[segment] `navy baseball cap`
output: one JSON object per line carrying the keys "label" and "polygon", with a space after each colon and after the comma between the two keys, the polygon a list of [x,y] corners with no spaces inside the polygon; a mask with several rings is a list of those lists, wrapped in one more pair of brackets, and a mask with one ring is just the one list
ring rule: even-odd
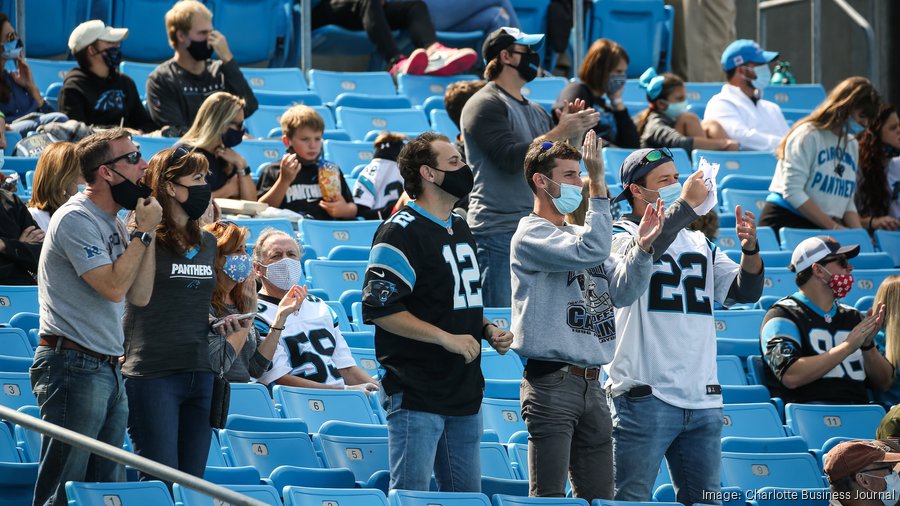
{"label": "navy baseball cap", "polygon": [[754,63],[761,64],[770,62],[779,56],[778,52],[764,51],[756,41],[745,39],[740,39],[729,44],[724,51],[721,58],[721,63],[724,70],[729,71],[741,65],[748,63]]}
{"label": "navy baseball cap", "polygon": [[661,165],[668,162],[673,162],[673,156],[671,152],[668,148],[646,148],[633,151],[623,162],[620,168],[620,183],[624,190],[619,195],[614,198],[612,202],[617,202],[625,199],[632,195],[628,185],[636,182],[656,168]]}
{"label": "navy baseball cap", "polygon": [[529,46],[539,45],[544,39],[544,34],[528,34],[523,32],[517,28],[509,27],[501,27],[488,35],[483,45],[482,54],[485,62],[489,62],[498,56],[501,51],[514,44]]}

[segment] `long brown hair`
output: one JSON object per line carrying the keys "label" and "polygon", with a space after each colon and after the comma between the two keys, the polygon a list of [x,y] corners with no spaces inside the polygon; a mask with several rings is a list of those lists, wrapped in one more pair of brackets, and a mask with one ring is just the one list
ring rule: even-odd
{"label": "long brown hair", "polygon": [[663,74],[664,80],[661,92],[656,98],[651,98],[648,94],[647,99],[649,104],[648,108],[640,112],[635,118],[635,122],[639,136],[642,136],[647,123],[651,114],[656,112],[657,104],[657,100],[668,100],[668,98],[675,89],[686,84],[679,76],[669,73]]}
{"label": "long brown hair", "polygon": [[857,76],[847,78],[834,87],[823,102],[809,115],[797,121],[783,138],[776,151],[777,159],[784,159],[786,142],[801,125],[810,124],[821,130],[843,129],[852,111],[859,109],[863,117],[874,118],[881,102],[879,94],[870,81],[864,77]]}
{"label": "long brown hair", "polygon": [[162,220],[157,226],[157,239],[161,247],[173,253],[183,253],[199,243],[201,236],[198,220],[189,220],[183,229],[179,227],[172,221],[169,210],[172,205],[181,205],[176,199],[167,193],[167,184],[173,182],[178,178],[208,171],[208,162],[202,154],[192,151],[186,153],[185,148],[177,147],[165,149],[156,153],[148,162],[149,166],[144,176],[144,182],[152,189],[152,194],[159,202],[163,211]]}
{"label": "long brown hair", "polygon": [[894,107],[885,104],[881,106],[879,112],[869,123],[868,127],[859,137],[859,161],[858,186],[855,195],[855,202],[860,214],[867,216],[883,216],[888,214],[891,200],[888,184],[886,167],[887,163],[887,155],[884,149],[884,144],[881,140],[881,131],[891,116],[896,114]]}
{"label": "long brown hair", "polygon": [[[215,263],[217,282],[212,296],[211,303],[218,315],[225,314],[225,301],[226,291],[225,286],[229,279],[223,268],[227,256],[236,254],[244,247],[248,231],[246,227],[240,227],[229,221],[220,220],[204,227],[208,231],[212,233],[217,239],[217,249]],[[256,283],[252,276],[243,282],[235,284],[229,293],[240,313],[245,313],[250,311],[251,300],[243,296],[246,284],[251,282]]]}
{"label": "long brown hair", "polygon": [[32,196],[27,206],[45,211],[51,215],[65,203],[70,196],[66,193],[69,186],[76,181],[81,172],[81,167],[79,159],[76,155],[76,144],[69,142],[58,142],[50,145],[42,152],[37,162],[32,188]]}
{"label": "long brown hair", "polygon": [[624,60],[626,64],[631,62],[624,48],[612,40],[602,38],[595,41],[589,49],[578,72],[579,79],[589,87],[594,94],[601,95],[606,94],[610,73]]}
{"label": "long brown hair", "polygon": [[884,324],[885,342],[885,357],[896,369],[900,364],[900,276],[893,275],[886,278],[877,291],[873,305],[873,309],[877,309],[880,303],[886,304],[886,311]]}
{"label": "long brown hair", "polygon": [[[6,79],[0,79],[0,103],[6,103],[10,101],[12,92],[11,88],[7,84]],[[6,13],[0,12],[0,30],[2,27],[7,22],[11,24],[11,22]]]}

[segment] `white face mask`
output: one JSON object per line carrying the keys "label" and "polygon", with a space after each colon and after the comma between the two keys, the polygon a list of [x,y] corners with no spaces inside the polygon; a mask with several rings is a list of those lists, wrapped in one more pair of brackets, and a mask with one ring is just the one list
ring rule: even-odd
{"label": "white face mask", "polygon": [[301,283],[303,275],[302,270],[302,264],[300,260],[286,257],[265,266],[266,270],[265,279],[282,290],[287,291],[295,285]]}
{"label": "white face mask", "polygon": [[[882,492],[875,492],[885,506],[895,506],[900,498],[900,475],[896,472],[892,471],[883,478],[886,484],[886,489]],[[863,473],[867,476],[876,477],[876,476]]]}

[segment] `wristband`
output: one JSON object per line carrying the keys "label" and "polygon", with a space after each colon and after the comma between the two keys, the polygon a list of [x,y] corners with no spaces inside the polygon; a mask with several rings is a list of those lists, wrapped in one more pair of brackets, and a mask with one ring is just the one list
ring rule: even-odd
{"label": "wristband", "polygon": [[496,326],[494,323],[490,322],[483,325],[482,330],[482,335],[483,339],[485,335],[485,330],[490,326]]}
{"label": "wristband", "polygon": [[758,240],[757,242],[754,249],[752,250],[747,250],[742,247],[741,250],[743,254],[748,255],[754,255],[758,254],[760,250]]}
{"label": "wristband", "polygon": [[248,166],[246,166],[242,171],[244,176],[250,176],[251,174],[251,168]]}
{"label": "wristband", "polygon": [[867,351],[875,347],[874,341],[873,339],[872,343],[867,346],[865,345],[860,346],[860,350],[865,351]]}
{"label": "wristband", "polygon": [[275,330],[282,331],[286,328],[284,326],[280,327],[272,326],[270,326],[270,330]]}

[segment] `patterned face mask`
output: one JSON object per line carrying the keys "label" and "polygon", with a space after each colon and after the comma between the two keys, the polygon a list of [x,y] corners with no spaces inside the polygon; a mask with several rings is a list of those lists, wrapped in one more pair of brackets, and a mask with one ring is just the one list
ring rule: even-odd
{"label": "patterned face mask", "polygon": [[840,299],[846,296],[852,289],[854,281],[853,275],[851,273],[843,274],[831,274],[828,270],[823,268],[824,271],[831,276],[827,284],[832,290],[835,298]]}
{"label": "patterned face mask", "polygon": [[226,275],[233,280],[238,283],[245,281],[250,275],[252,268],[252,263],[247,254],[238,254],[236,255],[230,255],[226,256],[226,260],[223,269]]}

